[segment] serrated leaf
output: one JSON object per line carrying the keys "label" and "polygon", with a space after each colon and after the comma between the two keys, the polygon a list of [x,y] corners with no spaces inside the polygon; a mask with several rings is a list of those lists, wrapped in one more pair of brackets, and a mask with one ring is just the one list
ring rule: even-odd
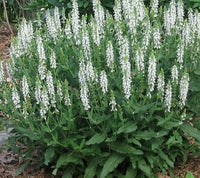
{"label": "serrated leaf", "polygon": [[158,154],[162,159],[166,161],[166,162],[169,166],[173,167],[174,165],[173,161],[171,161],[167,155],[161,150],[160,151],[159,149]]}
{"label": "serrated leaf", "polygon": [[138,166],[142,172],[143,171],[146,175],[146,176],[150,177],[151,175],[151,169],[149,165],[148,166],[144,160],[139,160],[138,162]]}
{"label": "serrated leaf", "polygon": [[104,178],[118,166],[125,158],[124,156],[115,154],[113,155],[111,155],[107,160],[104,165],[100,175],[100,178]]}
{"label": "serrated leaf", "polygon": [[51,160],[53,159],[55,152],[56,151],[52,148],[48,148],[45,153],[44,155],[45,157],[45,163],[44,161],[45,165],[48,165]]}
{"label": "serrated leaf", "polygon": [[180,127],[182,131],[188,134],[192,137],[194,138],[200,142],[200,131],[196,129],[189,124],[187,123],[183,123],[185,124],[181,125],[181,127]]}
{"label": "serrated leaf", "polygon": [[128,143],[134,143],[134,144],[139,146],[139,147],[143,146],[141,144],[137,139],[133,138],[129,138],[128,141]]}
{"label": "serrated leaf", "polygon": [[106,139],[106,134],[96,134],[91,138],[90,139],[90,140],[86,142],[86,145],[98,144],[102,142]]}
{"label": "serrated leaf", "polygon": [[96,172],[97,165],[105,159],[106,158],[101,158],[103,157],[99,158],[95,158],[92,160],[90,162],[87,168],[86,167],[84,178],[90,178],[95,176]]}
{"label": "serrated leaf", "polygon": [[145,131],[141,131],[137,133],[135,137],[138,139],[150,140],[151,139],[156,137],[157,135],[157,133],[153,131],[148,130],[150,131],[146,130]]}
{"label": "serrated leaf", "polygon": [[111,149],[117,152],[125,154],[140,155],[144,154],[143,153],[141,150],[137,149],[130,145],[123,143],[112,143],[114,144],[110,144],[110,149]]}
{"label": "serrated leaf", "polygon": [[129,133],[134,132],[137,128],[137,127],[136,123],[131,123],[129,122],[124,125],[125,126],[120,127],[116,133],[118,134],[123,133]]}

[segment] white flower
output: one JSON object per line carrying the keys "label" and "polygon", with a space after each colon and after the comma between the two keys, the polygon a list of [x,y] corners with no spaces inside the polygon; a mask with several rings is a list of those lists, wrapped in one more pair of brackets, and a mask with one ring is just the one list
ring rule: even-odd
{"label": "white flower", "polygon": [[48,112],[49,104],[49,99],[47,91],[45,86],[43,86],[43,88],[41,92],[41,101],[40,114],[42,118],[46,119],[46,113]]}
{"label": "white flower", "polygon": [[93,65],[91,61],[88,61],[85,68],[85,76],[86,74],[87,81],[94,81],[95,79],[95,74]]}
{"label": "white flower", "polygon": [[101,71],[100,76],[100,85],[102,89],[103,94],[107,93],[108,91],[108,82],[107,75],[105,71]]}
{"label": "white flower", "polygon": [[12,88],[12,100],[14,105],[16,109],[19,108],[21,108],[20,102],[20,98],[17,90],[15,84]]}
{"label": "white flower", "polygon": [[154,46],[156,49],[160,49],[161,45],[161,36],[160,31],[158,26],[153,29],[153,34]]}
{"label": "white flower", "polygon": [[100,0],[94,0],[92,1],[93,3],[93,7],[94,15],[97,26],[97,30],[100,36],[100,40],[101,39],[104,37],[104,31],[105,19],[105,15],[103,7],[102,8]]}
{"label": "white flower", "polygon": [[24,117],[25,120],[29,114],[27,110],[27,107],[25,102],[23,102],[23,112],[22,113]]}
{"label": "white flower", "polygon": [[144,62],[144,56],[143,52],[139,46],[138,49],[136,51],[136,66],[138,71],[143,73],[144,74],[145,67]]}
{"label": "white flower", "polygon": [[46,58],[44,47],[42,39],[40,36],[38,36],[36,41],[37,45],[37,50],[39,58],[41,61],[45,60]]}
{"label": "white flower", "polygon": [[107,59],[106,63],[107,61],[107,65],[110,69],[112,73],[114,70],[114,57],[113,46],[111,41],[110,40],[107,44],[106,49],[106,61]]}
{"label": "white flower", "polygon": [[37,45],[37,50],[39,58],[38,72],[40,76],[41,80],[44,80],[46,76],[46,57],[44,48],[42,40],[43,39],[39,36],[38,36],[36,41]]}
{"label": "white flower", "polygon": [[158,11],[158,6],[159,4],[158,0],[152,0],[151,5],[151,10],[153,13],[154,17],[157,17]]}
{"label": "white flower", "polygon": [[79,32],[80,28],[80,22],[79,15],[78,4],[76,0],[73,0],[72,3],[72,14],[71,16],[72,20],[71,18],[72,26],[72,30],[75,42],[76,42],[76,45],[80,45],[81,41],[80,40],[80,36],[79,38],[80,34]]}
{"label": "white flower", "polygon": [[4,80],[4,74],[3,63],[4,62],[0,61],[0,85]]}
{"label": "white flower", "polygon": [[65,34],[67,38],[67,39],[71,39],[72,37],[72,33],[70,20],[68,18],[66,21],[65,30]]}
{"label": "white flower", "polygon": [[178,84],[178,69],[176,65],[174,65],[171,70],[171,72],[172,84]]}
{"label": "white flower", "polygon": [[41,83],[38,77],[37,77],[36,81],[35,90],[35,94],[36,104],[39,104],[41,100],[41,90],[42,88]]}
{"label": "white flower", "polygon": [[113,9],[114,11],[114,17],[116,21],[121,21],[122,19],[122,13],[121,0],[116,0],[115,3],[115,5]]}
{"label": "white flower", "polygon": [[166,87],[165,96],[165,103],[167,107],[167,111],[170,112],[171,107],[172,103],[172,87],[170,81],[169,81]]}
{"label": "white flower", "polygon": [[47,88],[50,98],[51,105],[54,107],[55,107],[56,100],[55,97],[55,91],[54,86],[52,73],[49,71],[48,70],[46,78]]}
{"label": "white flower", "polygon": [[[46,22],[48,31],[50,36],[55,40],[57,39],[58,32],[58,28],[56,24],[57,22],[56,23],[54,17],[51,16],[49,10],[49,8],[46,12]],[[57,14],[56,15],[57,17]]]}
{"label": "white flower", "polygon": [[65,91],[64,102],[66,106],[70,106],[71,105],[71,101],[68,90],[66,89]]}
{"label": "white flower", "polygon": [[83,104],[85,110],[89,110],[90,109],[89,100],[89,91],[88,86],[86,82],[85,82],[81,84],[80,94],[81,100]]}
{"label": "white flower", "polygon": [[50,57],[50,67],[55,69],[56,67],[56,56],[54,51],[52,50]]}
{"label": "white flower", "polygon": [[89,110],[90,107],[89,102],[89,91],[87,81],[86,71],[86,67],[84,62],[81,58],[80,60],[79,67],[79,72],[78,77],[79,75],[80,91],[80,97],[85,110]]}
{"label": "white flower", "polygon": [[120,60],[122,72],[122,83],[125,96],[126,99],[129,99],[131,95],[131,65],[129,61],[129,42],[127,38],[123,38],[122,45],[120,48]]}
{"label": "white flower", "polygon": [[27,101],[27,97],[29,97],[29,87],[26,76],[24,75],[22,79],[22,92],[24,97],[25,103]]}
{"label": "white flower", "polygon": [[184,21],[184,5],[182,1],[183,0],[179,0],[177,4],[177,19],[180,26],[182,26],[182,25]]}
{"label": "white flower", "polygon": [[111,99],[109,103],[110,106],[111,104],[111,109],[112,113],[113,111],[117,111],[116,104],[117,106],[116,102],[115,97],[113,93],[111,93]]}
{"label": "white flower", "polygon": [[100,44],[100,34],[98,30],[96,22],[95,23],[94,19],[92,19],[90,25],[92,29],[92,37],[94,42],[98,47]]}
{"label": "white flower", "polygon": [[84,55],[87,60],[90,60],[91,59],[91,55],[90,42],[88,30],[87,29],[86,21],[85,17],[82,21],[82,44]]}
{"label": "white flower", "polygon": [[6,62],[6,69],[8,76],[8,77],[11,81],[13,78],[13,69],[10,63],[8,62]]}
{"label": "white flower", "polygon": [[182,69],[182,67],[184,54],[184,45],[182,41],[178,44],[177,51],[177,61],[180,65]]}
{"label": "white flower", "polygon": [[162,69],[157,78],[157,86],[158,92],[160,92],[163,99],[164,93],[165,81],[164,72]]}
{"label": "white flower", "polygon": [[144,37],[142,43],[142,49],[144,54],[145,54],[147,50],[149,45],[150,39],[151,35],[150,37],[151,32],[151,28],[150,21],[148,20],[145,25],[145,27],[146,25],[145,30],[143,34]]}
{"label": "white flower", "polygon": [[191,31],[191,26],[186,22],[185,22],[182,33],[183,42],[184,42],[186,48],[189,44],[190,44],[192,40]]}
{"label": "white flower", "polygon": [[54,22],[57,29],[58,32],[61,28],[61,23],[60,18],[59,9],[60,8],[56,7],[54,9]]}
{"label": "white flower", "polygon": [[31,44],[31,42],[34,36],[33,35],[33,27],[31,22],[27,23],[28,22],[24,19],[21,24],[18,30],[18,34],[16,35],[18,36],[17,41],[13,41],[11,44],[10,52],[11,58],[15,57],[19,57],[23,55],[28,53],[29,52],[29,48]]}
{"label": "white flower", "polygon": [[179,90],[180,94],[179,92],[180,103],[181,107],[184,107],[187,99],[187,97],[189,86],[189,74],[187,73],[185,73],[182,77],[180,81],[180,92]]}
{"label": "white flower", "polygon": [[152,92],[154,89],[156,77],[156,59],[154,55],[155,54],[151,54],[148,65],[148,80],[149,92]]}
{"label": "white flower", "polygon": [[60,82],[61,81],[58,81],[57,86],[57,93],[61,101],[63,99],[63,95],[62,86]]}

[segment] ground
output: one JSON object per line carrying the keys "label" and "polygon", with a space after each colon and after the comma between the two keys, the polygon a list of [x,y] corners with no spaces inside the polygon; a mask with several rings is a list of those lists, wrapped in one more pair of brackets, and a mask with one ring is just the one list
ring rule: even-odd
{"label": "ground", "polygon": [[[5,132],[0,132],[0,173],[0,178],[10,178],[14,177],[15,172],[24,162],[24,160],[19,159],[18,155],[15,154],[10,151],[5,147],[1,145],[1,137],[7,136]],[[192,155],[189,155],[189,159],[188,160],[185,164],[181,162],[177,162],[177,163],[175,167],[174,172],[177,178],[179,177],[184,178],[187,173],[187,172],[191,172],[195,177],[196,178],[200,178],[200,157],[196,157]],[[6,27],[1,25],[0,28],[0,57],[5,63],[5,60],[9,58],[9,54],[10,40],[13,35],[12,35]],[[33,163],[19,176],[16,177],[19,178],[49,178],[54,177],[44,172],[49,172],[42,169],[38,171],[37,172],[34,168],[34,163]],[[159,178],[170,178],[167,174],[165,175],[159,175]],[[3,113],[4,112],[0,111],[0,117],[2,117]],[[0,121],[0,131],[1,131],[2,126]]]}

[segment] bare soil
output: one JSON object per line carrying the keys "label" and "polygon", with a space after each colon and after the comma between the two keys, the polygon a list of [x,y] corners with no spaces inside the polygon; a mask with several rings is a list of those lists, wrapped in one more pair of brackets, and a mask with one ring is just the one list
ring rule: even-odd
{"label": "bare soil", "polygon": [[[21,160],[18,155],[17,155],[10,151],[5,147],[0,146],[0,178],[11,178],[15,177],[15,173],[18,168],[24,163],[24,160]],[[191,172],[194,176],[196,178],[200,178],[200,157],[196,157],[192,155],[189,155],[189,157],[186,163],[178,162],[177,163],[175,167],[174,172],[176,178],[185,178],[187,172]],[[5,60],[9,58],[9,54],[10,40],[14,35],[12,35],[7,27],[0,25],[0,57],[4,62],[5,64]],[[17,178],[53,178],[53,176],[48,173],[44,169],[38,170],[35,169],[36,165],[33,165],[36,163],[31,163],[22,173],[21,175],[16,177]],[[168,174],[163,175],[159,174],[159,178],[170,178]],[[2,117],[4,113],[0,112],[0,117]],[[173,178],[175,177],[170,177]]]}

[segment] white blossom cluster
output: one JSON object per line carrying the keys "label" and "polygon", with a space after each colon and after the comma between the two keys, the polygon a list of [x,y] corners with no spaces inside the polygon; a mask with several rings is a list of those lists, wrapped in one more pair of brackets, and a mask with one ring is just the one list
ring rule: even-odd
{"label": "white blossom cluster", "polygon": [[50,101],[52,106],[55,107],[56,107],[55,104],[56,104],[55,91],[53,79],[52,73],[49,71],[47,72],[46,81],[47,85],[47,89],[49,96]]}
{"label": "white blossom cluster", "polygon": [[10,51],[11,58],[17,58],[28,53],[33,37],[34,39],[34,34],[33,27],[31,22],[27,23],[28,22],[24,19],[21,24],[19,29],[18,30],[18,35],[17,33],[18,38],[17,41],[13,41],[11,44]]}
{"label": "white blossom cluster", "polygon": [[105,15],[103,7],[102,8],[100,0],[93,0],[92,3],[93,1],[93,6],[94,16],[96,24],[96,30],[100,37],[101,40],[104,36],[104,31],[105,19]]}
{"label": "white blossom cluster", "polygon": [[170,112],[172,104],[172,86],[170,80],[167,84],[165,94],[165,103],[167,107],[167,111]]}
{"label": "white blossom cluster", "polygon": [[14,105],[16,109],[21,108],[20,99],[20,97],[17,90],[17,89],[15,85],[12,87],[12,100]]}
{"label": "white blossom cluster", "polygon": [[120,48],[120,59],[122,74],[122,83],[125,96],[126,99],[129,99],[131,95],[131,81],[132,83],[131,74],[131,64],[129,60],[130,56],[129,55],[129,42],[127,38],[123,38],[122,45]]}
{"label": "white blossom cluster", "polygon": [[58,32],[59,33],[61,29],[61,25],[59,11],[58,7],[55,7],[54,10],[54,14],[55,15],[51,16],[49,10],[47,10],[46,15],[46,22],[49,34],[54,40],[55,43],[58,36]]}
{"label": "white blossom cluster", "polygon": [[42,38],[39,36],[38,36],[36,41],[37,43],[37,50],[39,58],[38,72],[40,76],[41,80],[44,80],[46,76],[46,69],[47,71],[46,66],[46,57],[43,43]]}
{"label": "white blossom cluster", "polygon": [[71,20],[72,30],[74,38],[75,41],[77,45],[80,45],[81,41],[80,42],[80,37],[79,33],[80,29],[80,20],[79,15],[78,4],[76,0],[73,0],[72,3],[72,9]]}
{"label": "white blossom cluster", "polygon": [[[115,77],[121,76],[123,92],[126,100],[130,100],[133,90],[132,85],[132,79],[134,82],[135,71],[142,75],[142,81],[144,78],[144,85],[148,85],[147,94],[149,98],[157,92],[166,106],[166,111],[170,113],[172,106],[172,95],[174,86],[179,86],[179,92],[180,106],[185,107],[189,85],[189,75],[186,73],[181,77],[184,65],[185,50],[194,45],[196,38],[200,38],[200,13],[190,10],[188,16],[188,21],[184,19],[183,2],[172,0],[168,8],[164,9],[163,19],[164,25],[164,33],[160,31],[161,27],[154,20],[152,24],[151,18],[157,19],[159,0],[152,0],[150,13],[154,15],[150,18],[142,0],[116,0],[114,8],[114,21],[112,21],[112,15],[105,13],[100,0],[93,0],[94,17],[88,22],[85,16],[80,20],[77,0],[72,0],[72,11],[68,19],[64,18],[62,27],[60,19],[59,10],[56,6],[53,17],[48,10],[46,13],[46,24],[49,35],[42,37],[36,33],[35,38],[37,53],[33,57],[38,57],[38,72],[36,79],[34,90],[36,104],[40,106],[40,113],[41,117],[46,119],[48,111],[55,109],[58,103],[57,98],[67,106],[72,105],[74,99],[71,94],[71,88],[62,81],[56,81],[56,75],[60,68],[58,60],[66,60],[58,58],[59,53],[57,47],[46,48],[46,44],[51,43],[53,40],[59,48],[59,39],[62,38],[66,43],[66,47],[71,49],[69,57],[65,62],[69,62],[68,69],[77,63],[77,58],[80,58],[78,75],[80,90],[80,99],[84,108],[87,112],[91,107],[90,98],[90,92],[93,94],[91,89],[97,87],[101,89],[104,96],[111,94],[109,105],[112,111],[117,111],[117,106],[110,79],[121,69],[121,73]],[[11,44],[11,57],[16,58],[27,53],[34,38],[34,33],[32,25],[24,20],[18,32],[18,39]],[[164,71],[158,62],[163,59],[154,55],[160,52],[170,36],[175,34],[177,38],[176,57],[171,63],[171,72]],[[12,90],[12,100],[15,108],[21,108],[21,103],[23,103],[23,111],[25,118],[27,115],[27,98],[31,96],[30,92],[32,83],[27,80],[31,77],[24,75],[20,83],[24,101],[20,101],[20,96],[14,84]],[[4,79],[3,66],[1,61],[0,68],[0,84]],[[13,74],[12,69],[7,67],[9,76],[11,79]],[[75,71],[67,70],[69,75]],[[171,73],[169,78],[164,72]],[[117,40],[110,40],[115,36]],[[168,46],[166,46],[166,55],[168,51]],[[74,50],[73,43],[77,44]],[[161,73],[156,73],[158,69]],[[167,84],[165,81],[170,80]],[[126,23],[122,23],[124,19]],[[113,29],[108,29],[112,26]],[[177,63],[174,66],[173,62]],[[157,91],[154,90],[157,86]],[[115,23],[108,23],[111,21]],[[65,34],[63,36],[58,34]],[[76,58],[73,54],[77,55]],[[46,56],[48,56],[48,62]],[[54,85],[55,81],[56,87]]]}
{"label": "white blossom cluster", "polygon": [[179,95],[180,101],[180,103],[181,107],[185,106],[186,101],[189,88],[189,74],[187,73],[185,73],[180,80],[180,91],[179,89],[180,93]]}
{"label": "white blossom cluster", "polygon": [[113,46],[111,41],[110,40],[107,44],[106,49],[106,58],[107,66],[110,68],[111,72],[114,72],[114,55]]}
{"label": "white blossom cluster", "polygon": [[140,47],[138,47],[138,49],[136,51],[136,58],[135,56],[136,60],[136,66],[138,71],[144,74],[145,70],[144,57],[144,56],[143,52]]}
{"label": "white blossom cluster", "polygon": [[156,78],[156,66],[157,64],[156,59],[154,55],[155,54],[151,54],[148,65],[148,79],[149,93],[150,91],[149,96],[151,96],[151,95],[150,93],[154,91],[155,82]]}
{"label": "white blossom cluster", "polygon": [[165,78],[163,68],[159,74],[158,73],[157,82],[157,87],[158,93],[159,91],[161,93],[162,101],[163,99],[165,87]]}
{"label": "white blossom cluster", "polygon": [[100,84],[103,94],[106,94],[108,91],[108,82],[107,75],[105,71],[101,71],[100,76]]}
{"label": "white blossom cluster", "polygon": [[90,109],[89,100],[89,91],[87,81],[86,71],[86,67],[83,60],[81,58],[79,65],[79,72],[78,77],[79,75],[80,90],[80,94],[81,100],[83,104],[85,110],[89,110]]}
{"label": "white blossom cluster", "polygon": [[24,75],[22,79],[22,92],[24,97],[25,103],[27,101],[27,97],[29,97],[29,87],[27,79],[25,75]]}
{"label": "white blossom cluster", "polygon": [[172,84],[176,84],[177,85],[178,84],[178,80],[179,74],[178,73],[178,69],[176,65],[174,65],[173,67],[172,65],[171,74]]}

